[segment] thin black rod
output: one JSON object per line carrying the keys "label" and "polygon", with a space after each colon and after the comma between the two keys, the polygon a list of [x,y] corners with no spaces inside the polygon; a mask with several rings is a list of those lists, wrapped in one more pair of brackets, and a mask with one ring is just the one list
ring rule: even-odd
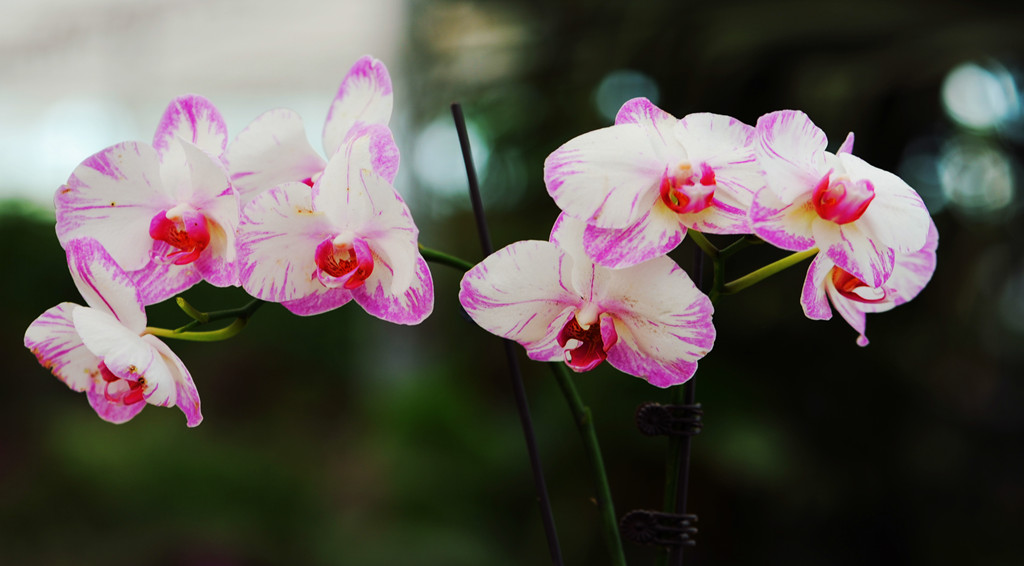
{"label": "thin black rod", "polygon": [[[680,438],[680,464],[678,469],[679,477],[674,510],[674,514],[686,514],[688,495],[688,490],[691,454],[691,446],[692,436],[687,435]],[[694,282],[698,289],[704,292],[704,265],[705,253],[701,248],[695,246],[693,261],[693,275]],[[684,384],[683,397],[683,404],[690,406],[695,405],[696,375]],[[673,548],[670,553],[669,562],[671,566],[683,566],[683,546],[679,545]]]}
{"label": "thin black rod", "polygon": [[[522,427],[541,510],[543,524],[553,564],[563,566],[563,561],[549,498],[520,369],[512,341],[503,339],[505,354],[510,371],[514,396]],[[491,255],[493,249],[483,209],[478,180],[472,156],[464,115],[460,104],[452,103],[451,108],[464,160],[469,186],[470,197],[476,221],[478,233],[484,256]]]}

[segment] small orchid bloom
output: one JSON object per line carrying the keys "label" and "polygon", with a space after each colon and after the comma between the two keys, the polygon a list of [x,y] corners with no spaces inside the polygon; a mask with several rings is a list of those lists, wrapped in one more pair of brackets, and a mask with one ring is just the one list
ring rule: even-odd
{"label": "small orchid bloom", "polygon": [[65,244],[71,276],[88,306],[65,302],[48,310],[29,325],[24,342],[43,366],[49,369],[72,390],[86,393],[89,403],[101,418],[113,423],[123,423],[133,418],[148,404],[160,406],[177,406],[185,414],[187,425],[192,428],[202,421],[199,396],[190,374],[179,358],[162,342],[154,336],[145,333],[146,317],[138,292],[129,275],[117,265],[104,248],[94,239],[74,239]]}
{"label": "small orchid bloom", "polygon": [[836,265],[870,287],[880,288],[891,275],[896,255],[915,252],[924,246],[930,220],[928,212],[918,194],[897,176],[872,166],[852,154],[853,134],[849,135],[836,154],[826,152],[827,138],[801,111],[779,111],[762,116],[757,123],[758,155],[766,174],[767,186],[756,195],[750,212],[753,231],[763,239],[783,249],[801,251],[817,247]]}
{"label": "small orchid bloom", "polygon": [[552,230],[551,241],[525,241],[514,243],[493,254],[467,272],[462,280],[459,300],[472,319],[485,330],[520,343],[531,359],[542,361],[563,361],[576,372],[589,371],[605,360],[620,371],[643,378],[659,388],[686,382],[696,371],[697,363],[712,347],[716,333],[711,320],[713,308],[708,297],[698,291],[684,271],[665,255],[630,267],[614,270],[595,265],[583,251],[585,224],[562,214]]}
{"label": "small orchid bloom", "polygon": [[600,265],[617,268],[633,265],[669,252],[681,242],[688,228],[716,234],[750,234],[748,210],[755,193],[764,186],[763,175],[754,155],[755,129],[728,116],[700,113],[677,119],[642,97],[626,102],[616,116],[615,125],[583,134],[562,145],[546,159],[544,177],[548,192],[565,213],[588,224],[584,237],[585,251]]}
{"label": "small orchid bloom", "polygon": [[[226,155],[233,185],[238,189],[243,206],[260,193],[284,182],[300,182],[312,186],[324,169],[327,161],[316,152],[309,143],[301,117],[293,111],[285,109],[275,109],[258,116],[229,146]],[[369,56],[364,56],[356,62],[343,79],[329,110],[323,132],[323,145],[327,159],[331,158],[341,146],[348,133],[357,123],[387,125],[391,116],[393,103],[392,84],[388,71],[382,62]],[[399,155],[393,144],[381,143],[371,148],[375,155],[376,172],[389,183],[393,182],[398,169]]]}
{"label": "small orchid bloom", "polygon": [[353,299],[370,314],[387,321],[404,324],[418,324],[431,313],[433,305],[433,286],[428,268],[418,249],[418,232],[407,206],[388,181],[376,173],[379,154],[373,151],[374,146],[392,140],[385,126],[360,125],[353,130],[311,188],[299,182],[284,183],[258,195],[243,210],[239,233],[239,253],[242,286],[252,295],[264,300],[281,303],[295,314],[313,315],[337,308]]}
{"label": "small orchid bloom", "polygon": [[857,344],[865,347],[868,343],[865,333],[867,314],[887,311],[914,298],[927,284],[935,271],[938,234],[934,222],[930,222],[928,235],[924,246],[921,250],[907,254],[896,254],[892,275],[880,287],[872,287],[837,265],[825,254],[819,253],[811,264],[806,277],[800,302],[808,319],[827,320],[833,315],[829,302],[839,313],[859,334]]}
{"label": "small orchid bloom", "polygon": [[63,246],[73,239],[88,237],[98,240],[138,286],[144,304],[157,303],[186,289],[203,279],[218,287],[237,285],[237,269],[235,255],[235,231],[238,221],[238,199],[219,157],[226,146],[226,128],[219,112],[206,98],[189,95],[177,98],[168,106],[157,130],[152,146],[137,142],[125,142],[105,149],[82,162],[56,194],[57,235]]}

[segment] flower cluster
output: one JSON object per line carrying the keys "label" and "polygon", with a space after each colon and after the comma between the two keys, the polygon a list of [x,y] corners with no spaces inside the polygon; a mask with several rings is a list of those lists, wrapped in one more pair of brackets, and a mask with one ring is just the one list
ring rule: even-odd
{"label": "flower cluster", "polygon": [[144,307],[175,296],[202,280],[219,287],[239,286],[258,299],[280,303],[301,316],[322,313],[354,300],[372,315],[395,323],[416,324],[427,318],[433,307],[433,289],[429,270],[418,250],[418,232],[407,206],[392,184],[398,169],[399,153],[388,125],[392,108],[392,84],[384,64],[365,56],[348,71],[331,105],[323,133],[324,158],[311,149],[300,117],[288,110],[273,110],[257,118],[229,144],[226,124],[217,108],[203,96],[187,95],[173,100],[161,118],[152,143],[124,142],[102,150],[81,162],[55,196],[57,237],[67,253],[70,272],[88,307],[65,303],[48,310],[30,325],[24,342],[44,366],[75,391],[84,391],[99,416],[114,423],[128,421],[147,404],[180,407],[192,427],[202,421],[198,393],[184,364],[147,328]]}
{"label": "flower cluster", "polygon": [[852,133],[835,154],[826,151],[827,137],[800,111],[779,111],[762,116],[754,127],[722,114],[696,113],[677,119],[642,97],[623,104],[614,125],[578,136],[551,153],[544,164],[544,180],[550,196],[563,211],[548,242],[517,242],[490,256],[464,276],[460,298],[469,315],[486,330],[521,343],[533,360],[564,360],[574,371],[587,371],[606,359],[616,368],[662,387],[684,382],[694,374],[697,360],[709,352],[714,340],[711,303],[666,255],[680,244],[688,230],[714,234],[752,234],[784,250],[816,254],[805,279],[801,302],[808,318],[827,319],[832,315],[829,301],[859,334],[858,343],[866,346],[865,314],[889,309],[916,296],[934,273],[937,232],[919,195],[901,179],[852,155]]}

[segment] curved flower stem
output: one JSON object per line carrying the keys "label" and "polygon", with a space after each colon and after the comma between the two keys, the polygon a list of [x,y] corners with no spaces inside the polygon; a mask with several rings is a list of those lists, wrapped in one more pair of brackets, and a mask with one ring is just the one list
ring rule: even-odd
{"label": "curved flower stem", "polygon": [[[514,398],[519,415],[541,511],[541,515],[552,563],[556,566],[562,566],[563,561],[552,510],[541,463],[521,373],[512,340],[504,339],[503,343],[506,359],[510,371]],[[461,105],[454,103],[451,108],[466,169],[470,196],[482,249],[485,256],[494,252],[487,226],[476,172],[473,162],[468,133]],[[443,253],[445,262],[452,258]],[[438,255],[437,260],[443,261]]]}
{"label": "curved flower stem", "polygon": [[467,261],[452,255],[426,247],[419,243],[419,250],[425,260],[430,261],[458,269],[464,272],[472,268],[473,264]]}
{"label": "curved flower stem", "polygon": [[723,285],[721,290],[721,294],[733,294],[753,285],[800,262],[817,254],[819,250],[816,247],[811,249],[794,253],[754,271],[744,276]]}
{"label": "curved flower stem", "polygon": [[[266,302],[259,299],[254,299],[242,307],[217,311],[203,312],[196,309],[189,304],[183,298],[177,297],[177,303],[194,321],[176,329],[166,329],[158,327],[146,327],[145,332],[159,337],[193,341],[208,342],[226,340],[238,334],[246,326],[248,319]],[[189,331],[198,325],[230,318],[235,319],[232,323],[221,329],[210,331]]]}
{"label": "curved flower stem", "polygon": [[585,446],[594,476],[597,490],[596,498],[601,518],[606,543],[614,565],[625,566],[626,563],[613,503],[600,449],[596,434],[590,409],[583,404],[573,383],[572,378],[566,366],[561,363],[549,364],[568,403]]}
{"label": "curved flower stem", "polygon": [[696,245],[710,258],[717,261],[720,253],[720,250],[716,247],[701,233],[695,230],[687,230],[687,234]]}

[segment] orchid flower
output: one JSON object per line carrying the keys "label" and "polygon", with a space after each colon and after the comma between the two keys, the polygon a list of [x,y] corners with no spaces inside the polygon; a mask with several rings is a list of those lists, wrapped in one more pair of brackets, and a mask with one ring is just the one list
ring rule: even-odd
{"label": "orchid flower", "polygon": [[531,359],[542,361],[563,361],[576,372],[589,371],[605,360],[620,371],[643,378],[659,388],[686,382],[696,371],[697,361],[711,350],[715,337],[710,300],[698,290],[683,270],[665,255],[630,267],[614,270],[595,265],[583,250],[585,224],[562,214],[553,228],[550,241],[520,241],[501,249],[467,272],[461,282],[460,301],[472,319],[485,330],[522,344]]}
{"label": "orchid flower", "polygon": [[865,334],[866,314],[887,311],[914,298],[927,284],[935,271],[938,234],[934,222],[930,222],[928,236],[923,249],[909,254],[896,254],[892,275],[880,287],[872,287],[835,264],[827,255],[819,253],[809,267],[802,292],[801,303],[808,319],[827,320],[833,316],[829,301],[839,313],[859,334],[857,342],[861,347],[869,344]]}
{"label": "orchid flower", "polygon": [[754,128],[727,116],[699,112],[678,120],[643,97],[627,101],[618,112],[615,125],[583,134],[562,145],[546,159],[544,177],[548,192],[563,211],[588,225],[584,234],[584,249],[598,264],[617,269],[663,255],[679,245],[688,228],[716,234],[750,234],[748,210],[755,193],[764,186],[763,175],[754,155]]}
{"label": "orchid flower", "polygon": [[[228,147],[226,156],[233,184],[239,192],[243,206],[260,193],[284,182],[302,182],[311,187],[324,169],[327,161],[316,152],[309,143],[301,117],[293,111],[285,109],[275,109],[262,114],[246,127]],[[387,126],[390,119],[393,104],[392,83],[388,72],[383,63],[369,56],[364,56],[356,62],[343,79],[329,110],[323,130],[323,146],[328,160],[338,151],[351,128],[358,122]],[[383,144],[370,149],[375,153],[376,172],[389,183],[393,182],[398,169],[399,155],[393,145]]]}
{"label": "orchid flower", "polygon": [[155,135],[152,146],[138,142],[126,142],[112,146],[90,157],[77,167],[55,196],[58,238],[65,247],[70,240],[86,237],[98,240],[138,286],[143,304],[154,304],[172,296],[204,279],[218,287],[238,285],[235,255],[235,231],[238,221],[238,200],[219,157],[226,146],[226,128],[218,110],[205,98],[189,95],[175,99],[167,108]]}
{"label": "orchid flower", "polygon": [[297,315],[313,315],[337,308],[353,299],[371,315],[395,323],[416,324],[427,318],[433,307],[433,286],[428,268],[418,249],[418,232],[406,204],[387,180],[377,174],[380,154],[372,149],[393,143],[388,128],[378,125],[361,125],[353,129],[311,188],[299,182],[284,183],[260,194],[244,207],[238,236],[242,286],[254,297],[282,304]]}
{"label": "orchid flower", "polygon": [[160,406],[178,406],[185,415],[188,427],[194,427],[202,421],[199,396],[190,374],[181,361],[162,341],[145,332],[146,318],[143,304],[129,274],[120,268],[98,241],[91,239],[74,239],[66,243],[67,258],[73,280],[88,306],[65,302],[48,310],[29,325],[24,342],[41,363],[72,390],[86,393],[89,403],[101,418],[113,423],[122,423],[131,419],[148,404]]}
{"label": "orchid flower", "polygon": [[767,176],[767,187],[758,192],[751,208],[751,221],[754,232],[763,239],[783,249],[801,251],[818,247],[831,262],[870,287],[881,288],[893,271],[896,255],[918,252],[925,244],[931,218],[918,194],[896,175],[872,166],[852,154],[853,134],[849,135],[836,154],[826,152],[827,138],[804,113],[796,111],[779,111],[762,116],[757,122],[758,156]]}

